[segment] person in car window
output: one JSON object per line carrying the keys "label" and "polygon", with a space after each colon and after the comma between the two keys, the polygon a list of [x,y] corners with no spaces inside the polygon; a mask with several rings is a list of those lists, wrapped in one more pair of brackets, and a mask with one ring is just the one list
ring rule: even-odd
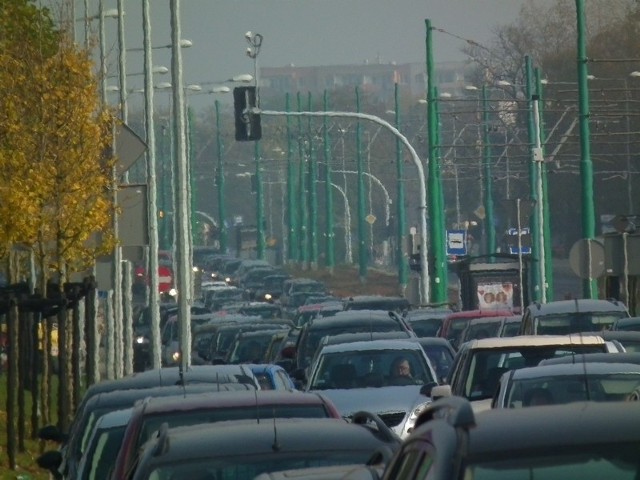
{"label": "person in car window", "polygon": [[407,385],[416,384],[412,376],[411,367],[409,361],[406,357],[402,356],[395,358],[391,366],[391,370],[389,380],[389,385]]}
{"label": "person in car window", "polygon": [[543,388],[535,388],[526,392],[523,399],[523,406],[532,406],[549,405],[553,404],[553,399],[551,393],[547,389]]}

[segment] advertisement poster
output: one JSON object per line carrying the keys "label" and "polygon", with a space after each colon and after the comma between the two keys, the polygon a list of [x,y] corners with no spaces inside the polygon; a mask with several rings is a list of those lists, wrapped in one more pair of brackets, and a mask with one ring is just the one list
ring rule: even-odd
{"label": "advertisement poster", "polygon": [[479,283],[477,290],[479,310],[511,310],[513,307],[513,300],[514,290],[512,282],[495,282],[493,283]]}

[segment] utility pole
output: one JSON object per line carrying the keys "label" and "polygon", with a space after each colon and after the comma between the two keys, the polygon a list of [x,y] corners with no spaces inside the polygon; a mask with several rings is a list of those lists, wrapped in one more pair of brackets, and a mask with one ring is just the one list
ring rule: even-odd
{"label": "utility pole", "polygon": [[[546,274],[543,281],[547,301],[553,301],[553,264],[551,243],[550,212],[550,204],[548,196],[548,191],[547,166],[545,160],[540,164],[542,185],[541,186],[541,195],[544,200],[542,205],[543,209],[542,214],[543,254],[544,267]],[[539,95],[539,101],[538,106],[540,118],[539,133],[543,158],[546,158],[544,146],[546,142],[543,109],[544,104],[542,92],[541,72],[539,68],[534,68],[534,74],[537,94]]]}
{"label": "utility pole", "polygon": [[582,187],[581,191],[582,215],[582,228],[583,238],[588,240],[588,252],[589,274],[587,279],[583,280],[583,296],[590,299],[597,298],[597,289],[596,282],[592,275],[592,258],[590,246],[592,240],[595,236],[595,222],[593,188],[593,168],[590,149],[589,103],[587,58],[586,45],[586,21],[584,7],[584,0],[576,0],[577,26],[577,62],[579,97],[579,118],[581,159],[580,168]]}
{"label": "utility pole", "polygon": [[[296,209],[296,202],[295,198],[296,186],[296,181],[295,168],[293,160],[293,145],[291,139],[292,135],[291,128],[291,117],[287,115],[286,120],[287,146],[287,200],[288,222],[288,261],[299,261],[299,245],[297,219],[298,213]],[[289,112],[291,108],[291,102],[290,95],[288,92],[285,97],[286,111]]]}
{"label": "utility pole", "polygon": [[[396,163],[397,185],[396,211],[397,217],[396,221],[397,233],[397,238],[396,253],[398,268],[398,276],[400,288],[400,293],[404,296],[408,281],[408,257],[407,252],[405,200],[404,183],[404,176],[402,146],[400,139],[396,137]],[[400,115],[399,84],[395,82],[394,89],[395,128],[400,131]]]}
{"label": "utility pole", "polygon": [[[365,211],[366,211],[364,188],[364,174],[363,161],[361,147],[361,125],[359,121],[356,124],[356,137],[357,185],[357,206],[358,228],[358,247],[359,269],[359,278],[362,283],[366,280],[368,259],[366,241]],[[355,88],[356,98],[356,112],[360,114],[360,92],[358,87]]]}
{"label": "utility pole", "polygon": [[[325,171],[324,181],[325,181],[325,197],[326,237],[325,263],[328,270],[332,275],[335,264],[335,239],[333,219],[333,197],[331,177],[331,147],[328,132],[328,117],[323,117],[323,143],[324,149]],[[325,113],[328,109],[328,93],[326,89],[323,94],[323,106]],[[287,122],[289,121],[289,117],[287,117]]]}
{"label": "utility pole", "polygon": [[225,180],[224,169],[223,148],[221,132],[220,117],[220,105],[218,100],[214,100],[216,119],[216,133],[217,155],[218,164],[217,167],[217,184],[218,200],[219,234],[219,248],[222,253],[226,253],[228,248],[228,235],[226,222],[225,193]]}
{"label": "utility pole", "polygon": [[536,133],[536,112],[534,109],[534,104],[537,100],[533,88],[533,70],[531,58],[527,55],[525,58],[525,69],[526,91],[528,115],[528,138],[531,145],[529,167],[530,198],[534,207],[534,211],[530,217],[531,233],[531,300],[540,302],[542,298],[542,282],[540,265],[543,261],[541,254],[541,244],[538,240],[541,238],[540,227],[539,209],[538,202],[542,200],[538,198],[539,191],[537,186],[539,175],[539,167],[538,152],[535,147],[538,135]]}
{"label": "utility pole", "polygon": [[[260,141],[255,139],[254,146],[255,174],[256,188],[256,214],[257,248],[257,259],[264,259],[265,255],[265,234],[263,186],[262,178]],[[246,40],[250,46],[246,49],[247,56],[254,60],[254,74],[256,102],[256,106],[260,109],[259,82],[259,71],[257,59],[261,48],[263,37],[261,34],[248,31],[245,35]]]}
{"label": "utility pole", "polygon": [[487,254],[495,253],[496,249],[496,242],[494,218],[494,210],[492,184],[493,184],[491,163],[492,161],[492,153],[490,135],[490,123],[487,96],[487,87],[483,84],[482,89],[483,127],[483,166],[484,186],[485,192],[484,196],[486,243]]}
{"label": "utility pole", "polygon": [[178,309],[178,320],[180,331],[180,366],[184,371],[191,366],[191,312],[192,294],[191,281],[192,271],[191,267],[190,220],[187,146],[186,131],[184,121],[185,116],[184,107],[184,93],[182,71],[182,60],[180,44],[180,0],[170,0],[171,14],[172,64],[173,103],[174,107],[173,116],[176,143],[175,147],[176,159],[176,206],[174,214],[176,229],[176,234]]}
{"label": "utility pole", "polygon": [[158,255],[159,236],[158,227],[158,216],[157,203],[155,130],[153,101],[154,95],[152,71],[151,26],[150,20],[149,0],[143,0],[143,23],[145,102],[145,125],[147,145],[147,181],[149,236],[149,273],[150,277],[149,296],[149,306],[151,314],[151,341],[152,365],[154,369],[161,367],[161,343],[159,298]]}
{"label": "utility pole", "polygon": [[[308,268],[309,256],[308,227],[307,188],[308,184],[307,179],[307,174],[305,149],[302,130],[302,117],[298,117],[298,142],[299,164],[299,180],[300,228],[299,241],[300,239],[300,261],[303,269]],[[302,112],[302,101],[300,91],[297,94],[297,106],[298,112]]]}
{"label": "utility pole", "polygon": [[[441,207],[441,200],[440,169],[437,142],[438,120],[437,115],[435,75],[433,56],[433,47],[431,22],[427,18],[425,22],[426,30],[426,61],[427,83],[428,133],[429,150],[428,169],[428,194],[430,200],[428,204],[430,224],[430,236],[433,270],[431,278],[432,286],[432,298],[425,301],[436,303],[445,303],[448,299],[448,277],[445,244],[445,229],[443,213]],[[426,254],[422,250],[421,255]]]}
{"label": "utility pole", "polygon": [[[318,173],[317,160],[315,152],[314,143],[315,139],[313,130],[311,117],[308,118],[308,134],[309,142],[308,146],[309,166],[309,194],[310,216],[310,230],[309,234],[310,240],[310,266],[313,270],[317,269],[318,261],[318,240],[317,236],[318,226],[318,211],[317,188]],[[308,110],[311,111],[313,106],[311,91],[308,94]]]}

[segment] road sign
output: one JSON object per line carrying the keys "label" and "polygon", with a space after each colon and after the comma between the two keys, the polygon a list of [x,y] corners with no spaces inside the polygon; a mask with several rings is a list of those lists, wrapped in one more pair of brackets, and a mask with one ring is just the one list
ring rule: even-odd
{"label": "road sign", "polygon": [[127,172],[132,165],[145,153],[147,146],[145,142],[129,127],[126,124],[120,123],[116,126],[115,137],[115,152],[118,158],[116,165],[117,174],[120,176]]}
{"label": "road sign", "polygon": [[447,230],[447,255],[452,256],[467,255],[467,230]]}
{"label": "road sign", "polygon": [[603,275],[605,271],[605,254],[604,245],[600,242],[596,240],[583,238],[576,241],[569,251],[569,262],[572,269],[577,276],[584,279],[597,278]]}
{"label": "road sign", "polygon": [[[531,239],[530,230],[527,226],[520,229],[520,241],[518,242],[518,228],[510,228],[506,231],[508,250],[509,254],[516,255],[521,254],[526,255],[530,255],[532,251],[531,248]],[[519,248],[519,243],[520,245],[520,251]]]}
{"label": "road sign", "polygon": [[365,219],[370,225],[373,225],[374,224],[376,220],[376,216],[372,214],[370,214],[366,216]]}

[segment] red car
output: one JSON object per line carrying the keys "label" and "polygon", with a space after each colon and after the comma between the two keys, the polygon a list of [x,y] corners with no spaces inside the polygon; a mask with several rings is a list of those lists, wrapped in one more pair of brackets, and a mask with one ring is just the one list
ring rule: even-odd
{"label": "red car", "polygon": [[284,391],[238,391],[236,392],[217,392],[186,397],[180,396],[160,398],[149,398],[135,406],[125,432],[115,466],[112,478],[123,479],[130,478],[133,474],[140,448],[163,423],[167,423],[169,427],[185,426],[231,420],[263,418],[267,419],[280,418],[342,418],[334,404],[322,394]]}

